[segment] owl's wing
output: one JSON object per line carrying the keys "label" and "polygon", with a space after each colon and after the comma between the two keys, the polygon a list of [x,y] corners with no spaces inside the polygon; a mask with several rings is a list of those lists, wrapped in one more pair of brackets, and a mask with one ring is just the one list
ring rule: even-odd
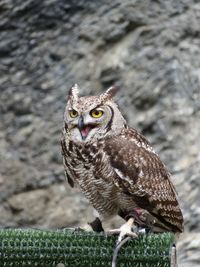
{"label": "owl's wing", "polygon": [[179,206],[175,189],[170,179],[170,175],[165,166],[146,140],[142,135],[137,132],[137,139],[130,129],[128,132],[123,135],[107,139],[105,145],[104,150],[108,156],[115,173],[114,178],[114,183],[117,184],[121,191],[132,197],[135,203],[141,208],[146,210],[172,231],[177,232],[183,232],[183,217]]}

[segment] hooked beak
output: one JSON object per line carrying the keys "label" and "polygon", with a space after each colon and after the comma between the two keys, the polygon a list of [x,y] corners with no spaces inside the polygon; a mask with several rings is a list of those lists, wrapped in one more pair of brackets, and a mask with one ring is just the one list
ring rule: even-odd
{"label": "hooked beak", "polygon": [[79,118],[78,123],[78,127],[80,131],[81,133],[81,131],[84,127],[84,119],[82,114]]}

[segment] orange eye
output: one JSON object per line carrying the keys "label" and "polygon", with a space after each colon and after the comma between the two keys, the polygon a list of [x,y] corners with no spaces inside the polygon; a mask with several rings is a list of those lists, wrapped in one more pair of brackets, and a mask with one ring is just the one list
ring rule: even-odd
{"label": "orange eye", "polygon": [[76,118],[78,116],[78,112],[75,110],[71,110],[70,109],[69,114],[71,118]]}
{"label": "orange eye", "polygon": [[98,118],[102,117],[103,113],[103,111],[95,109],[91,111],[90,114],[93,118]]}

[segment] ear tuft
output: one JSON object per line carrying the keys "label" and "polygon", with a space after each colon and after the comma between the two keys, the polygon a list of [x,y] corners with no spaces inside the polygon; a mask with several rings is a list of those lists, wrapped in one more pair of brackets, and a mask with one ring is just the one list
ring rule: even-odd
{"label": "ear tuft", "polygon": [[106,90],[106,92],[100,95],[101,102],[105,102],[113,98],[117,92],[118,92],[120,88],[117,86],[112,86]]}
{"label": "ear tuft", "polygon": [[109,94],[112,99],[119,90],[120,89],[119,86],[114,85],[112,86],[111,87],[107,89],[106,94]]}
{"label": "ear tuft", "polygon": [[66,100],[70,100],[69,99],[73,101],[77,101],[78,99],[79,90],[79,86],[76,84],[74,84],[71,88],[68,95],[68,99]]}

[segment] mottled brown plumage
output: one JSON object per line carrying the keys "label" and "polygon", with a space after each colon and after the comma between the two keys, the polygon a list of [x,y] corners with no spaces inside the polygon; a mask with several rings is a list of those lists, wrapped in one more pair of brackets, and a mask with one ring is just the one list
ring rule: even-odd
{"label": "mottled brown plumage", "polygon": [[165,166],[149,144],[145,137],[136,130],[128,127],[127,123],[112,98],[114,92],[114,88],[109,88],[102,96],[78,97],[78,87],[74,86],[69,95],[64,117],[63,133],[61,142],[65,171],[68,182],[72,187],[77,184],[93,206],[98,212],[101,218],[108,218],[118,214],[126,220],[132,216],[138,215],[136,222],[140,226],[149,224],[155,229],[159,231],[183,232],[183,219],[174,187],[170,179],[170,175]]}

